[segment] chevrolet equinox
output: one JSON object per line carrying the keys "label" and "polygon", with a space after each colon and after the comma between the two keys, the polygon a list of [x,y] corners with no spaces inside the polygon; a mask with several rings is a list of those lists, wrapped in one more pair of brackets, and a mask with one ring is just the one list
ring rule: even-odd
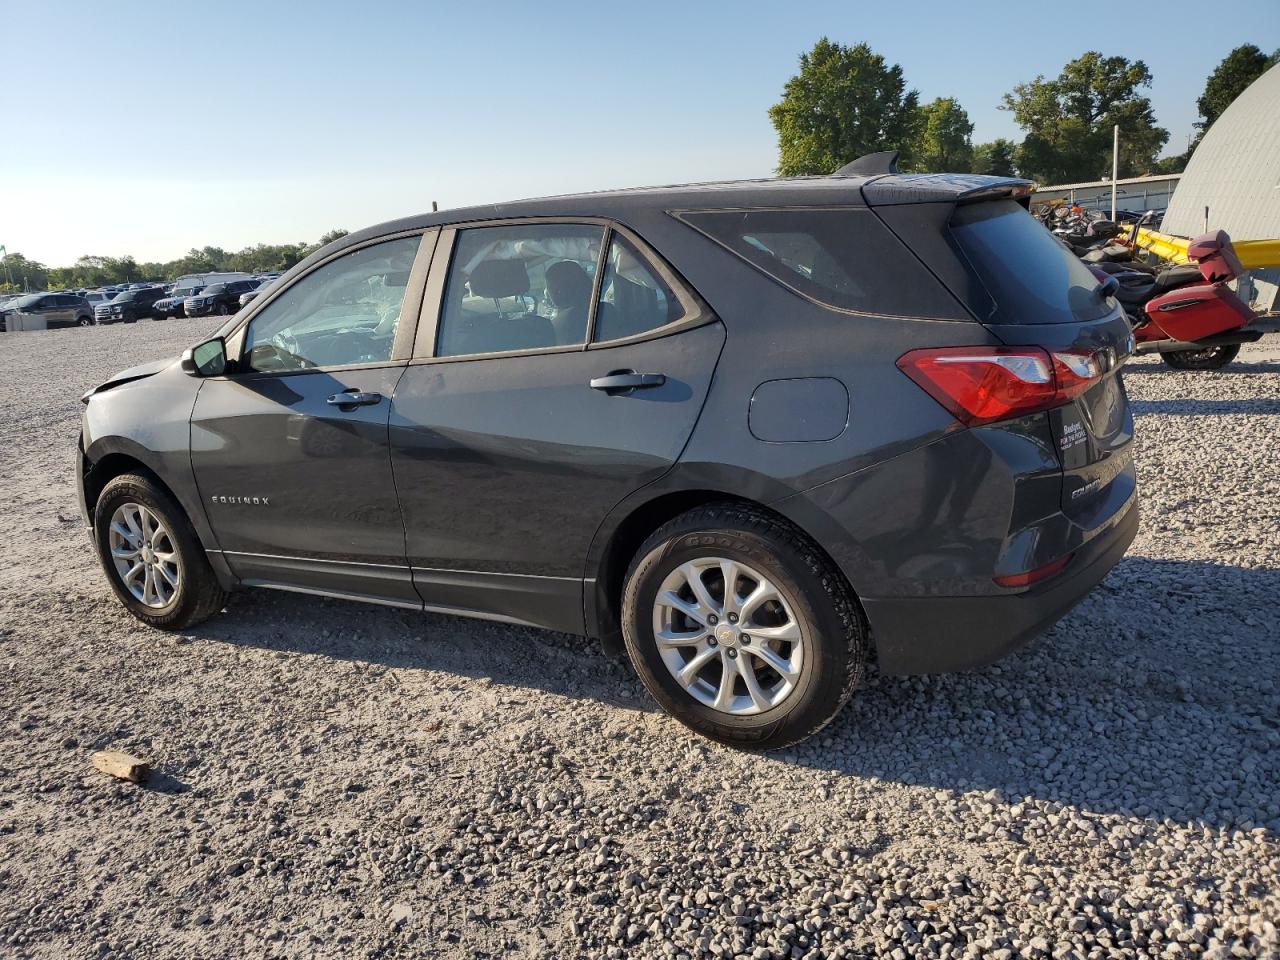
{"label": "chevrolet equinox", "polygon": [[1117,563],[1138,529],[1131,414],[1118,371],[1133,347],[1122,308],[1026,211],[1028,182],[966,175],[907,175],[875,156],[823,177],[640,189],[540,199],[410,217],[347,236],[314,253],[183,358],[128,369],[87,393],[77,472],[82,509],[112,589],[133,616],[159,629],[185,629],[220,611],[233,587],[258,586],[469,616],[587,635],[628,656],[654,699],[693,730],[725,742],[769,749],[809,736],[837,715],[874,655],[885,674],[950,671],[987,664],[1057,621]]}

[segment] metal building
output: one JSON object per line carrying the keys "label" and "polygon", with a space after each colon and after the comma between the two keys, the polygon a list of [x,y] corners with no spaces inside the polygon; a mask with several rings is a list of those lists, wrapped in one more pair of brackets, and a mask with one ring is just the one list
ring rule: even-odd
{"label": "metal building", "polygon": [[[1166,210],[1182,174],[1171,174],[1121,179],[1116,181],[1118,209],[1139,213],[1151,210],[1159,212]],[[1032,197],[1032,205],[1059,199],[1067,199],[1086,209],[1110,213],[1112,180],[1038,186]]]}
{"label": "metal building", "polygon": [[[1280,64],[1251,84],[1211,126],[1192,156],[1168,206],[1161,228],[1164,232],[1191,238],[1208,230],[1223,229],[1236,241],[1280,239]],[[1256,270],[1240,281],[1240,292],[1258,311],[1280,310],[1280,269]]]}

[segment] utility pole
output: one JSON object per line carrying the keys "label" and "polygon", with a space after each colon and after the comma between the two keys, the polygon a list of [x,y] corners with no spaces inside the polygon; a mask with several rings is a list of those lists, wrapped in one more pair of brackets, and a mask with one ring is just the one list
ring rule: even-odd
{"label": "utility pole", "polygon": [[1111,201],[1111,219],[1114,223],[1117,213],[1117,188],[1119,141],[1120,127],[1117,123],[1113,130],[1113,163],[1112,178]]}

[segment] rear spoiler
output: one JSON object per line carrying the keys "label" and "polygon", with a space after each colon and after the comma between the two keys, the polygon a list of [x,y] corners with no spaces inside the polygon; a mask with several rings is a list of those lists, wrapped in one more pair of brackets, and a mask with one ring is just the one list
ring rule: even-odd
{"label": "rear spoiler", "polygon": [[858,177],[867,178],[861,187],[866,201],[871,206],[905,203],[949,201],[957,204],[1009,198],[1028,208],[1035,185],[1031,180],[958,173],[922,174],[900,173],[897,164],[899,152],[895,150],[868,154],[843,166],[833,173],[832,177]]}
{"label": "rear spoiler", "polygon": [[875,206],[905,203],[934,202],[947,202],[962,204],[1001,199],[1012,199],[1027,209],[1035,185],[1031,180],[966,174],[898,174],[879,176],[863,184],[862,191],[868,205]]}

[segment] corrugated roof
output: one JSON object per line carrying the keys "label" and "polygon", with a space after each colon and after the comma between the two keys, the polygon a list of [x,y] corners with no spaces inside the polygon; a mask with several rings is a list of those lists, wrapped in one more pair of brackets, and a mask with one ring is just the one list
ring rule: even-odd
{"label": "corrugated roof", "polygon": [[1197,148],[1172,197],[1163,222],[1162,231],[1190,237],[1205,231],[1205,206],[1209,208],[1208,228],[1226,230],[1234,240],[1280,239],[1280,65],[1270,69],[1243,92],[1213,124]]}

